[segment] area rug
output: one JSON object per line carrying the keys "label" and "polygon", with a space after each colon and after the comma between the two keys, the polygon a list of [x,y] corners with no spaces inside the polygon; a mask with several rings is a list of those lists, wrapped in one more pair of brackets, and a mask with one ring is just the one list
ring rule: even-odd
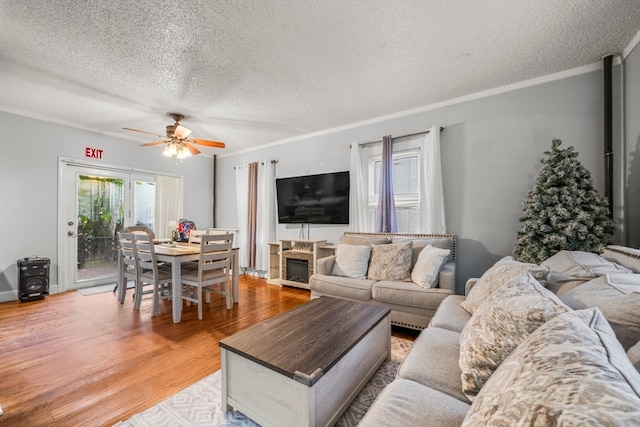
{"label": "area rug", "polygon": [[[258,425],[239,412],[224,413],[221,408],[221,374],[219,370],[143,412],[133,416],[128,420],[117,423],[116,427],[197,427],[202,426],[257,427]],[[391,337],[391,358],[382,364],[335,425],[341,427],[347,427],[356,426],[382,389],[394,379],[399,365],[411,346],[413,341]]]}

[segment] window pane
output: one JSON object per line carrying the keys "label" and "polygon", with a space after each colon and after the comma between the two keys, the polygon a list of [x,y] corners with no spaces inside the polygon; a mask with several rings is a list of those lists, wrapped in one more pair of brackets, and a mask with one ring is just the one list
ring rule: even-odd
{"label": "window pane", "polygon": [[396,215],[398,230],[398,232],[412,233],[417,231],[417,226],[418,208],[413,208],[411,209],[396,209]]}
{"label": "window pane", "polygon": [[134,225],[144,225],[155,231],[155,182],[148,182],[135,180],[134,199]]}
{"label": "window pane", "polygon": [[417,156],[413,156],[411,157],[406,157],[394,160],[393,165],[394,193],[396,194],[411,193],[417,193]]}

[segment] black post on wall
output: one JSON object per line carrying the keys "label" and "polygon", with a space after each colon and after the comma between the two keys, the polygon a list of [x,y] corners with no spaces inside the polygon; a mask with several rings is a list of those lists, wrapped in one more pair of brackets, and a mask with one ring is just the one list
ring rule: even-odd
{"label": "black post on wall", "polygon": [[215,228],[216,226],[216,188],[217,178],[216,180],[217,172],[217,155],[213,154],[213,172],[212,174],[213,178],[212,193],[213,191],[212,198],[213,202],[212,203],[212,227]]}
{"label": "black post on wall", "polygon": [[612,132],[612,69],[613,55],[608,55],[603,57],[604,77],[604,152],[605,192],[605,197],[608,201],[609,207],[609,217],[613,219],[613,155]]}

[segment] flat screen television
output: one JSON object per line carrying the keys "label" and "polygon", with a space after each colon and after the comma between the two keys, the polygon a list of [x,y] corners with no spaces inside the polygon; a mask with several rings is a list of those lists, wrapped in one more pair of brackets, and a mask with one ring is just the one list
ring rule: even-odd
{"label": "flat screen television", "polygon": [[350,184],[349,171],[338,172],[276,179],[276,184],[278,215],[279,224],[349,224],[349,190]]}

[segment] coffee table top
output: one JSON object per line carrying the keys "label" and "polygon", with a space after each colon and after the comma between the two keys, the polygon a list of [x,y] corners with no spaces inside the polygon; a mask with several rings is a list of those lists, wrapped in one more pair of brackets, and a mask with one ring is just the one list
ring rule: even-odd
{"label": "coffee table top", "polygon": [[220,341],[219,345],[226,350],[233,352],[309,386],[313,385],[372,329],[389,314],[390,309],[370,304],[327,297],[323,296],[267,320],[244,330]]}

